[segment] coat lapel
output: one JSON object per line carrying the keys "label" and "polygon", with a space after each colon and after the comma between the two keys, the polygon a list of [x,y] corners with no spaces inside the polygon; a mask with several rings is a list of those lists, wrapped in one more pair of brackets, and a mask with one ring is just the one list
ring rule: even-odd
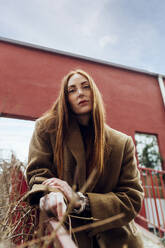
{"label": "coat lapel", "polygon": [[[107,139],[107,134],[106,137],[106,141],[106,145],[104,149],[104,168],[102,173],[101,175],[97,169],[94,179],[94,181],[93,179],[89,185],[88,190],[88,192],[96,191],[94,190],[95,188],[97,193],[97,188],[101,188],[101,184],[104,183],[104,179],[106,171],[106,168],[105,168],[107,165],[110,166],[110,156],[112,149],[110,142],[110,139]],[[92,172],[91,173],[92,175]]]}
{"label": "coat lapel", "polygon": [[84,146],[82,138],[78,124],[76,120],[74,118],[69,128],[67,137],[66,138],[66,142],[69,149],[73,156],[76,161],[76,169],[77,170],[73,171],[73,177],[77,177],[75,179],[76,184],[78,184],[78,188],[80,189],[82,187],[86,180],[86,162]]}

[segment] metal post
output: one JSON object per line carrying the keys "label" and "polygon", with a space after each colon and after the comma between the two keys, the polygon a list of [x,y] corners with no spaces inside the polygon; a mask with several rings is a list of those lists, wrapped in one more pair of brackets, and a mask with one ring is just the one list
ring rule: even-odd
{"label": "metal post", "polygon": [[164,78],[160,75],[158,75],[158,80],[161,93],[163,99],[164,107],[165,105],[165,87],[163,79]]}

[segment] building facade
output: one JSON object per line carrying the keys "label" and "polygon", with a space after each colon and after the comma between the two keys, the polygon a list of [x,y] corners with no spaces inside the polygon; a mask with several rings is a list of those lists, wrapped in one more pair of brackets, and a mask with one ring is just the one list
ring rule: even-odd
{"label": "building facade", "polygon": [[61,80],[66,73],[73,69],[80,68],[92,75],[102,94],[104,100],[107,117],[107,123],[113,128],[123,132],[129,135],[138,142],[140,135],[155,137],[160,154],[162,159],[161,164],[162,169],[165,169],[165,165],[163,161],[165,160],[165,116],[164,111],[165,107],[162,96],[163,91],[160,87],[160,79],[163,86],[165,77],[154,73],[111,63],[51,49],[30,44],[1,38],[0,43],[0,109],[1,117],[12,117],[21,119],[34,120],[47,110],[54,102],[58,94],[60,86]]}

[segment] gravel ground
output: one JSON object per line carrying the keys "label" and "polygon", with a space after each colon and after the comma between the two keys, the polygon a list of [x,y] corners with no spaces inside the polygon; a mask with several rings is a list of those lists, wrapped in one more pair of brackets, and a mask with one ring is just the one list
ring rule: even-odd
{"label": "gravel ground", "polygon": [[145,229],[141,226],[137,224],[136,223],[137,227],[141,233],[144,244],[144,248],[165,248],[165,247],[161,241],[160,238],[157,237],[157,236]]}
{"label": "gravel ground", "polygon": [[144,247],[147,248],[161,248],[164,246],[160,244],[155,242],[152,240],[143,235]]}

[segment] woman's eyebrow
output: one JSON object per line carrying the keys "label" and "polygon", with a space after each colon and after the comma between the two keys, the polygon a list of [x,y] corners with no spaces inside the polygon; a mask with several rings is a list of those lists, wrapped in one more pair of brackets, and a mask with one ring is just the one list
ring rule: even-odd
{"label": "woman's eyebrow", "polygon": [[74,84],[73,85],[69,85],[68,88],[68,89],[71,88],[76,87]]}
{"label": "woman's eyebrow", "polygon": [[84,80],[86,81],[81,82],[82,85],[86,83],[89,83],[88,80]]}
{"label": "woman's eyebrow", "polygon": [[[71,88],[75,87],[74,88],[77,86],[74,84],[72,84],[68,86],[68,89]],[[89,83],[88,80],[84,80],[86,81],[81,82],[81,86],[82,85],[86,83]]]}

